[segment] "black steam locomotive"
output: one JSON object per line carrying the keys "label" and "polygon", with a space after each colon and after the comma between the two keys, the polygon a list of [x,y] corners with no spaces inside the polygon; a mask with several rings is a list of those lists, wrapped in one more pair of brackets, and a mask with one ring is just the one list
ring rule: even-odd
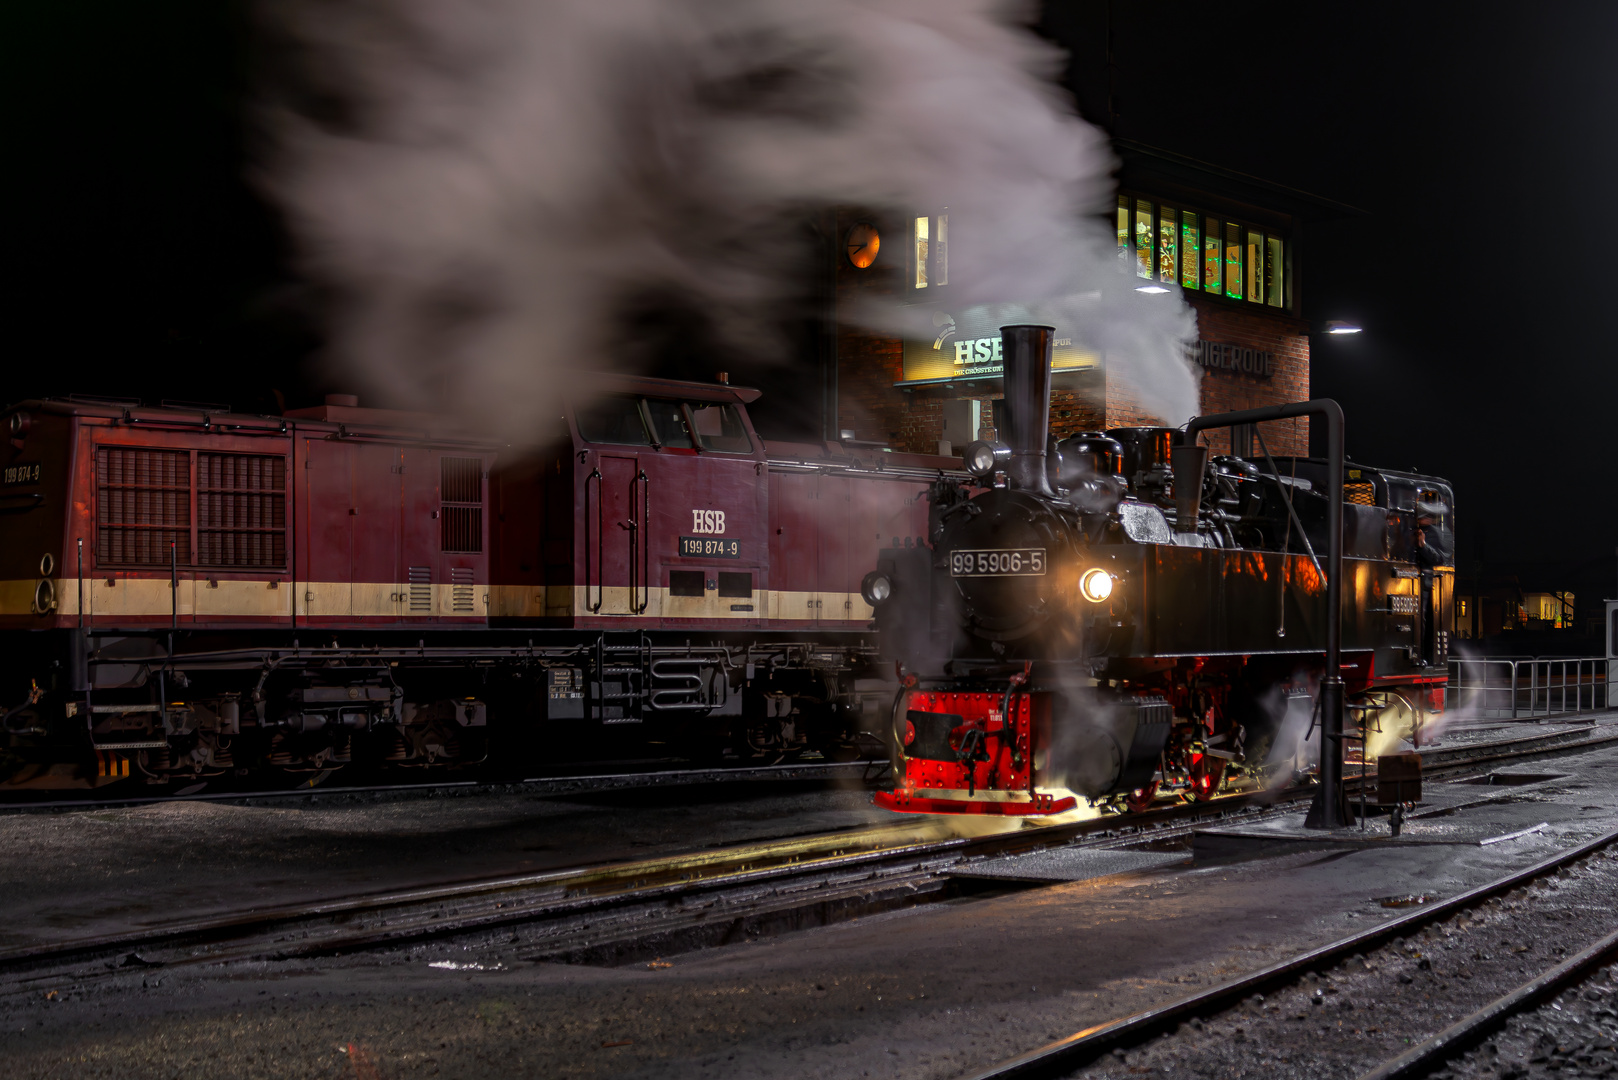
{"label": "black steam locomotive", "polygon": [[[1004,327],[1004,443],[974,442],[964,456],[974,482],[943,478],[930,488],[929,547],[884,550],[861,588],[905,685],[893,706],[896,785],[877,802],[896,811],[1032,815],[1072,809],[1079,795],[1109,808],[1143,809],[1159,798],[1209,799],[1222,789],[1293,781],[1311,772],[1316,719],[1346,703],[1362,738],[1393,738],[1443,707],[1452,586],[1453,495],[1448,483],[1430,476],[1355,466],[1341,458],[1341,414],[1331,401],[1197,419],[1183,429],[1129,428],[1053,441],[1048,435],[1051,328],[1025,325]],[[1210,455],[1197,436],[1207,428],[1310,413],[1327,416],[1333,452],[1328,459]],[[1342,759],[1330,753],[1319,768],[1336,776]]]}

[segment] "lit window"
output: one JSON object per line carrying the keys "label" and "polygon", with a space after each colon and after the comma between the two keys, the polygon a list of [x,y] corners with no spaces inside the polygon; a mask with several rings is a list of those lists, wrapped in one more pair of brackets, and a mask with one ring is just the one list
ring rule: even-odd
{"label": "lit window", "polygon": [[1211,217],[1206,219],[1206,225],[1203,242],[1203,282],[1205,290],[1216,294],[1222,291],[1222,268],[1223,262],[1221,254],[1220,227],[1218,220]]}
{"label": "lit window", "polygon": [[915,218],[914,229],[914,252],[915,272],[914,287],[918,289],[928,288],[930,218],[924,216]]}
{"label": "lit window", "polygon": [[1158,222],[1158,278],[1160,282],[1173,284],[1178,280],[1178,251],[1176,221],[1178,214],[1174,209],[1163,207],[1160,212]]}
{"label": "lit window", "polygon": [[1264,299],[1264,273],[1265,257],[1264,238],[1262,233],[1251,229],[1247,233],[1246,261],[1248,274],[1246,295],[1249,300],[1255,303],[1262,303]]}
{"label": "lit window", "polygon": [[[1277,308],[1287,308],[1286,238],[1227,218],[1167,206],[1127,194],[1118,196],[1115,227],[1119,258],[1134,260],[1137,277],[1179,285],[1184,288]],[[934,232],[936,248],[941,240],[942,217]]]}
{"label": "lit window", "polygon": [[947,210],[934,216],[918,216],[914,218],[913,232],[914,288],[921,289],[948,284],[948,216]]}
{"label": "lit window", "polygon": [[1285,271],[1284,242],[1278,236],[1270,235],[1266,237],[1265,275],[1267,283],[1265,294],[1265,302],[1268,306],[1277,307],[1285,306],[1284,275]]}
{"label": "lit window", "polygon": [[1153,239],[1153,207],[1151,203],[1143,200],[1136,200],[1135,213],[1135,244],[1138,262],[1137,271],[1138,276],[1148,279],[1152,277],[1152,268],[1154,244]]}
{"label": "lit window", "polygon": [[1181,284],[1184,289],[1198,289],[1199,234],[1198,215],[1191,211],[1182,211],[1180,243],[1180,260]]}
{"label": "lit window", "polygon": [[1241,299],[1243,295],[1243,277],[1241,235],[1241,226],[1233,222],[1225,222],[1225,260],[1226,296],[1235,299]]}

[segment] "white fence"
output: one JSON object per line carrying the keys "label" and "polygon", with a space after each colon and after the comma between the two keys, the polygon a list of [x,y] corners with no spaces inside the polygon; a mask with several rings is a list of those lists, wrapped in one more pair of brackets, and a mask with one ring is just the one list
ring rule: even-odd
{"label": "white fence", "polygon": [[1462,711],[1481,718],[1529,719],[1608,709],[1606,683],[1607,661],[1599,657],[1552,657],[1465,659],[1451,657],[1449,663],[1446,711]]}

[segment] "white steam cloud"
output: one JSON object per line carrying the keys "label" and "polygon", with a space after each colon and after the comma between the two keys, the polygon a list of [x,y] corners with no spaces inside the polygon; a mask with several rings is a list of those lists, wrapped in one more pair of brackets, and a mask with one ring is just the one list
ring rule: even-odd
{"label": "white steam cloud", "polygon": [[[262,108],[270,145],[262,180],[286,211],[306,274],[331,297],[333,352],[374,392],[474,414],[510,437],[555,414],[556,393],[584,370],[642,370],[673,344],[723,359],[784,354],[779,319],[812,290],[816,254],[805,225],[819,209],[854,206],[899,215],[950,209],[950,306],[1008,302],[1073,330],[1076,345],[1100,352],[1149,409],[1174,424],[1197,412],[1197,378],[1183,347],[1195,334],[1193,315],[1175,296],[1140,296],[1102,216],[1111,198],[1110,157],[1101,134],[1078,119],[1052,80],[1062,56],[1015,23],[1025,12],[985,0],[545,0],[346,0],[316,4],[282,1],[266,11],[276,61]],[[899,306],[870,305],[856,316],[874,330],[911,331]]]}

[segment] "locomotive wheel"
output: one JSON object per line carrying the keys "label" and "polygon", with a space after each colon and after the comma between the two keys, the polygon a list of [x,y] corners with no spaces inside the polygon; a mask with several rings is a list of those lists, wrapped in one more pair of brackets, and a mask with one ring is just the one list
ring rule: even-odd
{"label": "locomotive wheel", "polygon": [[1197,801],[1207,801],[1213,798],[1217,793],[1223,778],[1226,762],[1222,759],[1201,755],[1192,765],[1190,771],[1190,791],[1193,799]]}
{"label": "locomotive wheel", "polygon": [[1127,793],[1125,799],[1129,812],[1140,813],[1153,808],[1160,783],[1154,779],[1144,787]]}

